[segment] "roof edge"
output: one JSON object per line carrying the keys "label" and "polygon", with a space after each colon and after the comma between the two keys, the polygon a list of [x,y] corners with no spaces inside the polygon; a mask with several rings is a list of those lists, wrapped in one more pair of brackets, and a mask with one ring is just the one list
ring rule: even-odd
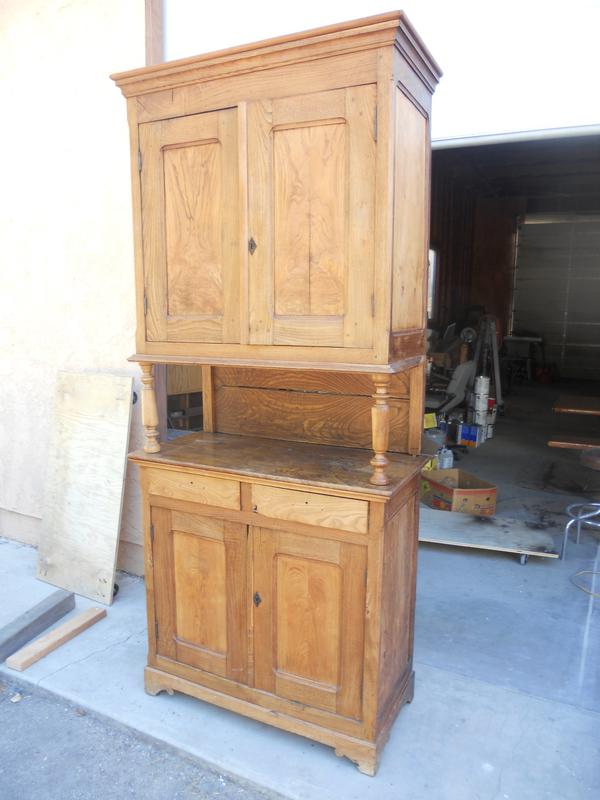
{"label": "roof edge", "polygon": [[600,135],[600,124],[519,131],[469,136],[432,139],[432,150],[452,149],[500,144],[507,144],[513,142],[521,142]]}

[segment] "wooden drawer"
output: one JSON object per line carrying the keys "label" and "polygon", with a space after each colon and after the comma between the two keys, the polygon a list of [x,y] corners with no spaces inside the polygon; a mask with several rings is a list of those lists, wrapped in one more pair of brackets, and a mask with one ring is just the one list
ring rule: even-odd
{"label": "wooden drawer", "polygon": [[366,533],[368,526],[368,502],[365,501],[260,485],[252,485],[252,500],[253,510],[265,516],[307,524],[361,533]]}
{"label": "wooden drawer", "polygon": [[148,493],[159,496],[236,510],[240,510],[240,485],[238,481],[207,476],[189,472],[183,472],[150,468],[146,470],[146,484]]}

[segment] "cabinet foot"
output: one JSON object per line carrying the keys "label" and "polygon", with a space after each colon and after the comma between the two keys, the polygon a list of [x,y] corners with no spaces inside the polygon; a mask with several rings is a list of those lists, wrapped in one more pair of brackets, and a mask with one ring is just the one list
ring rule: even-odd
{"label": "cabinet foot", "polygon": [[163,691],[165,691],[165,688],[159,685],[157,685],[145,679],[145,684],[144,686],[146,694],[151,696],[155,696],[159,694]]}
{"label": "cabinet foot", "polygon": [[150,669],[146,669],[144,675],[144,685],[145,691],[148,695],[155,696],[165,691],[170,695],[174,694],[173,689],[169,686],[160,678],[160,674]]}
{"label": "cabinet foot", "polygon": [[346,745],[335,747],[335,756],[347,758],[356,764],[360,772],[371,777],[375,775],[377,771],[379,763],[379,754],[376,745],[360,745],[354,746]]}

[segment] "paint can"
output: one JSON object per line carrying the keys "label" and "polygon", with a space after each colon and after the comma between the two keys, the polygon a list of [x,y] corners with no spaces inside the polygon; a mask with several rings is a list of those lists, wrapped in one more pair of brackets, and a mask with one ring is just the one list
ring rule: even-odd
{"label": "paint can", "polygon": [[488,395],[475,393],[473,396],[473,407],[476,412],[487,412],[488,408]]}
{"label": "paint can", "polygon": [[476,377],[474,387],[474,394],[482,394],[489,395],[490,383],[490,377],[481,375]]}
{"label": "paint can", "polygon": [[453,465],[454,458],[452,450],[445,447],[438,452],[438,469],[451,469]]}
{"label": "paint can", "polygon": [[473,424],[483,426],[487,425],[488,421],[488,414],[487,410],[479,411],[481,410],[474,410],[473,415]]}
{"label": "paint can", "polygon": [[494,435],[494,429],[495,427],[493,423],[488,423],[486,427],[486,439],[492,439]]}

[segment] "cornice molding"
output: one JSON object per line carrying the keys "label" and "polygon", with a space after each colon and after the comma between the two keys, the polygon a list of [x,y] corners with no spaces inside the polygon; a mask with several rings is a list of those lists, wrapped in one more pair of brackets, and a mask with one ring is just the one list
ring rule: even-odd
{"label": "cornice molding", "polygon": [[433,91],[441,75],[441,70],[402,11],[397,11],[284,36],[175,61],[110,75],[125,96],[130,97],[246,73],[330,57],[336,55],[394,45],[408,60],[430,90]]}

